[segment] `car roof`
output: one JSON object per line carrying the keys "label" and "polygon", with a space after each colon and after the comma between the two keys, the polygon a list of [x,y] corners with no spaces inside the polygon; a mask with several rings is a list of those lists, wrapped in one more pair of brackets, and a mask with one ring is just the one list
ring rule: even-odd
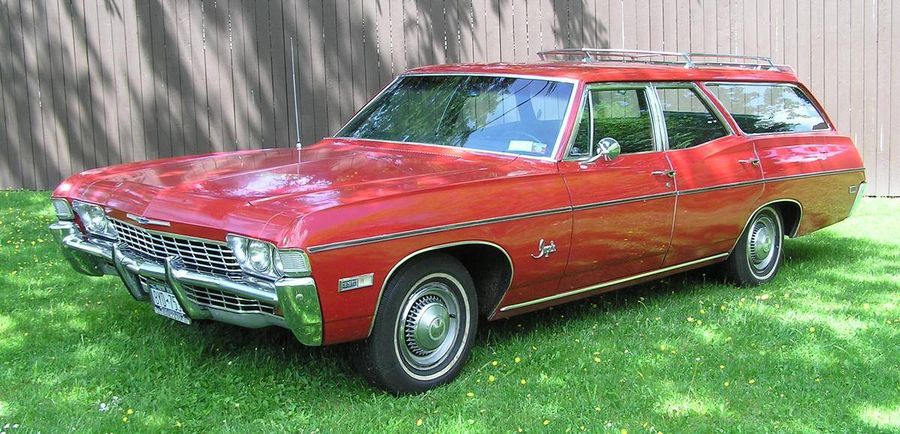
{"label": "car roof", "polygon": [[589,83],[596,82],[670,81],[727,81],[750,82],[754,81],[798,83],[796,75],[788,68],[783,67],[772,69],[712,66],[686,67],[682,65],[672,65],[625,62],[604,62],[600,63],[573,61],[542,61],[531,63],[475,63],[430,65],[411,69],[405,74],[463,74],[514,75],[578,81]]}

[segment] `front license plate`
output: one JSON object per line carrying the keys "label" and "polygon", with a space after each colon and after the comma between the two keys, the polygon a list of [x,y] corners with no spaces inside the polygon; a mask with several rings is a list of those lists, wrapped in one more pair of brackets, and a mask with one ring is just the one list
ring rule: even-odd
{"label": "front license plate", "polygon": [[155,313],[185,324],[191,324],[191,320],[186,314],[175,296],[168,287],[161,285],[152,283],[148,285],[150,288],[152,301]]}

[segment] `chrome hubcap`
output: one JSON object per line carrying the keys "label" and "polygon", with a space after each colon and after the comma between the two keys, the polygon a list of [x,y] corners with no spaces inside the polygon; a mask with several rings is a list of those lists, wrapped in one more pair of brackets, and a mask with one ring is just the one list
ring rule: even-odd
{"label": "chrome hubcap", "polygon": [[760,272],[767,269],[776,259],[778,230],[777,223],[774,218],[768,215],[762,215],[753,222],[748,235],[747,246],[747,256],[750,264],[754,271]]}
{"label": "chrome hubcap", "polygon": [[442,363],[449,353],[458,334],[459,322],[458,318],[460,310],[459,303],[447,284],[433,281],[424,284],[412,292],[405,303],[398,329],[400,352],[405,361],[414,367],[421,369],[427,369]]}

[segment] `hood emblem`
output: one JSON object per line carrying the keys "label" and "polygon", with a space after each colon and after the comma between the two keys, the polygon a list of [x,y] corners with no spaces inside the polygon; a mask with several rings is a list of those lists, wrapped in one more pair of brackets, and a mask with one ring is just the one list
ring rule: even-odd
{"label": "hood emblem", "polygon": [[152,219],[132,214],[128,213],[130,214],[126,214],[126,217],[142,225],[146,225],[163,226],[168,227],[172,224],[170,222],[166,221]]}
{"label": "hood emblem", "polygon": [[532,258],[537,259],[548,257],[552,253],[556,252],[557,248],[554,241],[550,240],[549,244],[545,244],[545,240],[541,239],[539,243],[538,250],[537,254],[531,254]]}

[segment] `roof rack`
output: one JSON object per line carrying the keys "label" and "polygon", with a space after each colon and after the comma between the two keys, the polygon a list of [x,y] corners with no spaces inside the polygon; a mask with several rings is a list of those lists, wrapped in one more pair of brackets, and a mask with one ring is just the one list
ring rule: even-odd
{"label": "roof rack", "polygon": [[541,61],[552,57],[563,58],[576,58],[583,62],[631,62],[649,64],[678,65],[688,68],[695,68],[707,66],[792,71],[788,66],[775,64],[770,57],[729,54],[682,52],[616,49],[578,48],[567,48],[538,52]]}

